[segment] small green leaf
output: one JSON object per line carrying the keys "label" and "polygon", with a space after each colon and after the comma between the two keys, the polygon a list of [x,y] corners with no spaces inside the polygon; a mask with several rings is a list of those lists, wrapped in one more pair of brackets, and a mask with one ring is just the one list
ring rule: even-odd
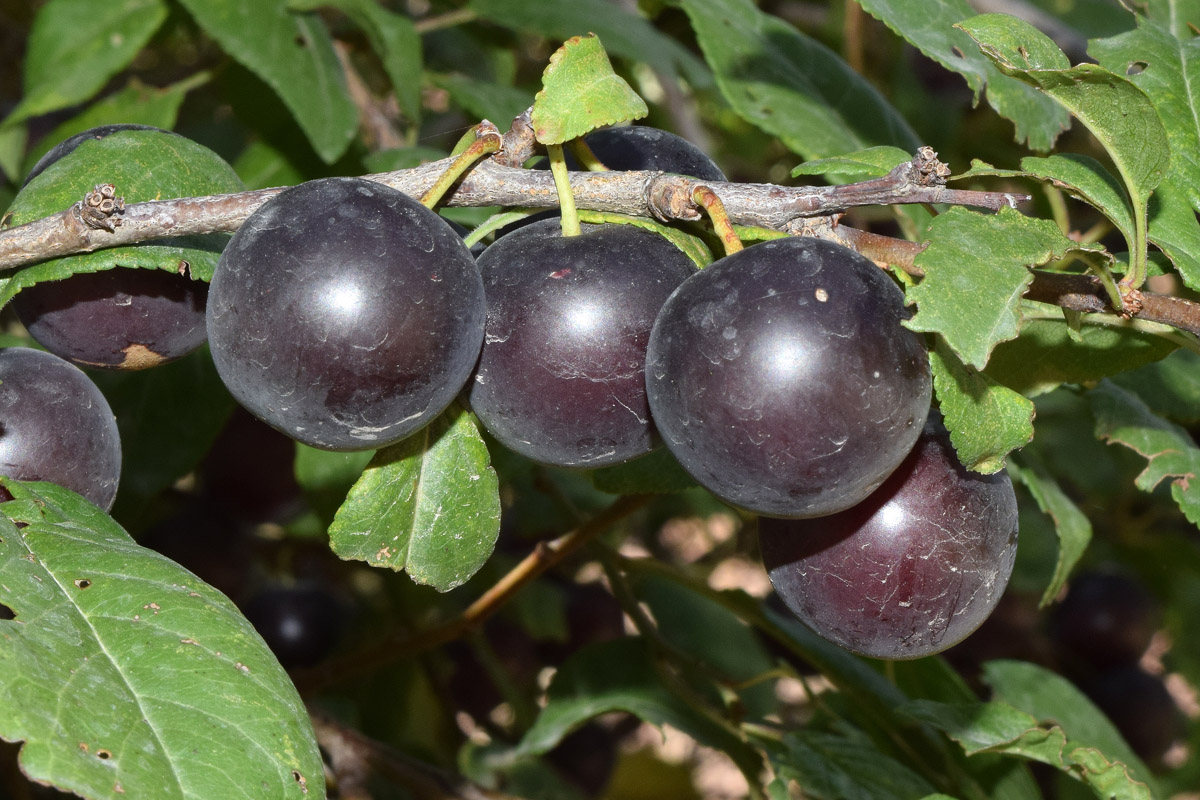
{"label": "small green leaf", "polygon": [[233,167],[249,190],[265,188],[295,185],[303,181],[303,174],[281,151],[264,141],[255,141],[248,144],[235,161]]}
{"label": "small green leaf", "polygon": [[1018,336],[1021,298],[1034,277],[1028,268],[1061,259],[1067,252],[1083,248],[1063,235],[1052,221],[1027,217],[1009,207],[992,216],[956,207],[935,218],[927,232],[929,244],[914,260],[927,274],[907,295],[919,306],[916,315],[904,325],[915,331],[940,332],[953,350],[968,364],[982,370],[996,344]]}
{"label": "small green leaf", "polygon": [[612,711],[626,711],[656,726],[669,725],[688,734],[700,742],[724,752],[745,769],[760,770],[761,762],[756,752],[729,730],[715,722],[692,703],[670,691],[660,676],[646,641],[636,636],[588,645],[576,652],[558,669],[547,691],[546,702],[533,725],[525,734],[516,750],[519,755],[541,754],[549,751],[565,736],[591,718]]}
{"label": "small green leaf", "polygon": [[1144,491],[1151,492],[1165,479],[1171,478],[1171,494],[1190,522],[1200,525],[1200,459],[1200,453],[1187,431],[1157,415],[1136,395],[1105,379],[1088,394],[1096,419],[1095,436],[1109,443],[1125,445],[1147,459],[1146,468],[1136,477],[1135,486]]}
{"label": "small green leaf", "polygon": [[963,364],[939,338],[936,348],[929,353],[936,395],[953,445],[962,464],[969,469],[988,474],[1004,469],[1007,454],[1029,443],[1033,437],[1034,405],[1027,398],[995,382],[985,374]]}
{"label": "small green leaf", "polygon": [[825,175],[838,182],[846,182],[859,181],[884,176],[897,166],[911,160],[911,154],[897,147],[885,146],[876,146],[852,153],[848,153],[832,157],[809,161],[794,168],[790,174],[794,177],[805,175]]}
{"label": "small green leaf", "polygon": [[926,779],[906,765],[882,752],[866,735],[860,732],[830,733],[814,730],[804,730],[785,734],[780,744],[769,746],[767,750],[773,770],[781,778],[796,782],[803,790],[803,796],[831,800],[850,798],[865,800],[920,800],[933,794],[935,789]]}
{"label": "small green leaf", "polygon": [[52,484],[3,483],[18,500],[0,506],[0,599],[17,617],[0,624],[0,737],[23,742],[21,768],[31,777],[90,798],[144,797],[177,800],[206,797],[252,800],[324,797],[324,770],[306,710],[290,680],[250,624],[227,598],[160,554],[137,545],[113,520],[78,496]]}
{"label": "small green leaf", "polygon": [[607,51],[616,57],[639,63],[645,63],[668,76],[680,75],[695,88],[708,88],[712,82],[711,76],[701,61],[675,39],[658,30],[646,19],[606,0],[579,0],[533,3],[528,0],[470,0],[466,8],[481,18],[522,34],[535,32],[552,39],[562,40],[586,31],[594,33],[605,43]]}
{"label": "small green leaf", "polygon": [[1092,537],[1092,524],[1061,488],[1056,481],[1042,470],[1010,464],[1009,475],[1019,481],[1029,490],[1039,508],[1052,519],[1059,541],[1058,559],[1053,575],[1040,600],[1039,607],[1044,608],[1054,601],[1065,584],[1072,570],[1087,549]]}
{"label": "small green leaf", "polygon": [[751,0],[682,0],[681,4],[692,23],[701,48],[716,77],[721,92],[740,117],[781,140],[789,149],[806,159],[825,158],[878,145],[891,145],[912,153],[922,144],[906,121],[873,86],[828,48],[798,31],[793,25],[759,10]]}
{"label": "small green leaf", "polygon": [[1200,112],[1200,40],[1194,38],[1189,30],[1178,40],[1166,27],[1139,16],[1137,29],[1114,37],[1091,41],[1088,53],[1098,60],[1101,66],[1119,75],[1125,76],[1147,95],[1165,126],[1171,152],[1169,179],[1184,192],[1193,208],[1200,209]]}
{"label": "small green leaf", "polygon": [[1088,128],[1109,154],[1124,182],[1132,203],[1135,239],[1130,251],[1135,254],[1135,272],[1143,269],[1147,237],[1146,208],[1151,192],[1165,177],[1170,157],[1169,141],[1162,121],[1147,95],[1128,79],[1095,64],[1086,63],[1071,67],[1065,56],[1049,38],[1025,21],[1004,14],[985,14],[958,25],[971,35],[1002,72],[1025,82],[1052,97]]}
{"label": "small green leaf", "polygon": [[583,135],[597,128],[644,117],[648,112],[647,106],[625,80],[616,74],[598,38],[593,35],[571,37],[552,55],[542,77],[543,88],[534,98],[531,122],[537,141],[543,144],[560,144]]}
{"label": "small green leaf", "polygon": [[1002,73],[972,45],[971,39],[962,31],[955,28],[955,24],[976,15],[967,0],[924,0],[918,3],[901,0],[860,0],[864,10],[883,21],[891,29],[944,67],[962,75],[977,98],[985,86],[988,104],[999,114],[1015,124],[1017,142],[1027,142],[1031,150],[1049,151],[1058,136],[1069,127],[1069,115],[1052,100],[1029,86]]}
{"label": "small green leaf", "polygon": [[1171,180],[1160,185],[1149,201],[1149,240],[1168,256],[1185,284],[1194,289],[1200,289],[1200,223],[1195,212],[1181,189]]}
{"label": "small green leaf", "polygon": [[1176,344],[1166,338],[1141,331],[1132,325],[1119,322],[1113,325],[1082,325],[1074,336],[1060,309],[1027,301],[1022,304],[1026,317],[1021,324],[1019,338],[997,345],[984,373],[1000,383],[1030,398],[1053,390],[1066,383],[1090,383],[1162,359],[1177,349]]}
{"label": "small green leaf", "polygon": [[612,212],[601,212],[582,210],[577,213],[581,222],[597,224],[626,224],[656,233],[667,239],[689,257],[697,268],[702,268],[713,262],[712,252],[700,237],[673,226],[667,225],[645,217],[630,216]]}
{"label": "small green leaf", "polygon": [[329,529],[331,545],[339,557],[406,571],[413,580],[447,592],[468,580],[490,557],[499,531],[500,507],[497,476],[490,465],[488,453],[472,415],[453,406],[424,429],[394,445],[379,451],[351,490]]}
{"label": "small green leaf", "polygon": [[280,98],[290,111],[318,155],[329,164],[346,152],[358,129],[358,112],[352,101],[329,33],[316,15],[291,13],[287,9],[288,0],[179,0],[199,25],[233,58],[261,78]]}
{"label": "small green leaf", "polygon": [[25,159],[26,174],[42,156],[58,143],[76,134],[97,126],[122,123],[146,125],[168,130],[174,128],[180,108],[188,92],[208,82],[210,78],[209,73],[199,73],[179,82],[162,88],[148,86],[133,78],[126,87],[91,104],[80,114],[57,126],[42,138]]}
{"label": "small green leaf", "polygon": [[[1134,783],[1127,787],[1134,794],[1114,795],[1135,798],[1145,798],[1141,793],[1148,787],[1150,796],[1157,796],[1156,782],[1148,768],[1123,739],[1110,720],[1070,681],[1050,670],[1031,663],[1011,660],[997,660],[984,663],[983,679],[993,690],[995,698],[1040,720],[1053,720],[1066,732],[1069,743],[1075,749],[1096,748],[1112,761],[1128,767]],[[1082,766],[1094,775],[1098,774],[1091,767],[1094,758],[1089,754],[1078,754],[1084,761]],[[1070,755],[1073,759],[1078,753],[1071,751]]]}
{"label": "small green leaf", "polygon": [[[68,155],[48,167],[20,191],[10,207],[13,224],[20,224],[63,211],[79,201],[98,183],[112,183],[127,203],[242,191],[243,185],[231,167],[212,151],[181,136],[158,131],[132,130],[116,132],[102,139],[86,141]],[[22,288],[42,281],[61,279],[78,272],[92,272],[119,267],[153,268],[186,273],[195,279],[209,280],[229,235],[223,234],[162,239],[59,258],[29,266],[0,280],[0,305],[5,303]]]}
{"label": "small green leaf", "polygon": [[650,453],[627,463],[592,470],[589,474],[597,490],[613,494],[660,494],[680,492],[697,487],[696,482],[682,467],[666,447],[660,447]]}
{"label": "small green leaf", "polygon": [[[22,158],[26,148],[28,137],[28,130],[25,126],[19,124],[0,128],[0,175],[7,179],[10,184],[18,184],[23,173],[21,168]],[[0,207],[4,207],[6,203],[0,201]]]}
{"label": "small green leaf", "polygon": [[1022,169],[1034,177],[1047,181],[1069,194],[1090,204],[1106,216],[1124,236],[1129,247],[1135,247],[1134,220],[1128,197],[1123,186],[1100,162],[1086,155],[1070,154],[1058,154],[1043,158],[1028,157],[1021,160]]}
{"label": "small green leaf", "polygon": [[373,0],[289,0],[288,6],[291,11],[314,11],[322,7],[334,7],[348,16],[366,35],[372,49],[380,59],[391,84],[401,110],[411,122],[419,122],[421,114],[421,83],[423,64],[422,41],[411,19],[401,14],[388,10]]}
{"label": "small green leaf", "polygon": [[115,0],[98,4],[89,0],[51,0],[38,11],[30,35],[25,63],[23,99],[0,125],[6,127],[31,117],[69,107],[89,99],[105,85],[109,79],[127,66],[168,17],[168,7],[165,0]]}

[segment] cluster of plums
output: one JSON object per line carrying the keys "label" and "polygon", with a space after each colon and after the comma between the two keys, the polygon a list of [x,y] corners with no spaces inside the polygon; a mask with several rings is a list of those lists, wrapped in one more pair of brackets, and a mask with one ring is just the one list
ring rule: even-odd
{"label": "cluster of plums", "polygon": [[[781,597],[813,629],[853,651],[886,658],[914,658],[944,649],[969,634],[995,606],[1011,572],[1016,538],[1016,504],[1008,478],[965,472],[930,410],[931,382],[923,339],[904,328],[904,294],[882,270],[850,249],[814,239],[787,238],[754,245],[700,270],[665,237],[632,225],[584,225],[582,234],[564,238],[556,218],[533,223],[500,235],[476,260],[445,219],[404,194],[362,178],[328,178],[285,189],[251,215],[225,248],[208,291],[206,325],[213,361],[230,392],[253,415],[298,441],[327,450],[374,450],[418,432],[461,395],[497,442],[539,463],[590,469],[643,457],[662,441],[695,480],[728,503],[763,516],[759,526],[763,557]],[[611,166],[661,169],[721,178],[705,155],[676,137],[636,128],[593,133],[589,142]],[[32,334],[54,349],[37,331],[39,314],[22,315]],[[179,355],[156,344],[148,348],[168,359]]]}

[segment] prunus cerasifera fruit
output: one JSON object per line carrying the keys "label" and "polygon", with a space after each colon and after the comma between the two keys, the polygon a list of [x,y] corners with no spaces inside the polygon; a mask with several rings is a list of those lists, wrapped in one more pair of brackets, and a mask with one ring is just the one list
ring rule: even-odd
{"label": "prunus cerasifera fruit", "polygon": [[42,282],[18,292],[11,305],[33,339],[52,352],[82,366],[123,369],[142,369],[171,361],[194,350],[205,342],[205,307],[208,285],[175,273],[145,269],[114,269],[93,273],[78,273],[64,280]]}
{"label": "prunus cerasifera fruit", "polygon": [[[208,285],[178,273],[145,269],[114,269],[91,273],[81,273],[59,280],[42,282],[24,289],[14,297],[12,306],[32,337],[48,350],[81,366],[120,369],[142,369],[171,361],[196,349],[205,342],[204,308]],[[73,153],[82,143],[129,131],[147,131],[159,136],[180,138],[177,134],[146,125],[115,124],[91,128],[62,141],[43,156],[26,177],[25,186],[52,165]],[[162,167],[179,168],[177,163],[165,164],[148,162],[147,169]]]}
{"label": "prunus cerasifera fruit", "polygon": [[1014,564],[1018,530],[1018,510],[1011,481],[1006,474],[984,475],[966,470],[959,462],[943,427],[931,420],[906,461],[872,495],[854,507],[831,516],[802,520],[759,519],[759,538],[762,557],[775,589],[791,611],[816,633],[856,653],[884,659],[913,659],[942,651],[968,636],[988,617],[1005,589]]}
{"label": "prunus cerasifera fruit", "polygon": [[296,440],[327,450],[359,450],[384,446],[417,431],[450,404],[472,373],[483,336],[484,306],[482,282],[469,251],[447,222],[418,202],[386,186],[359,178],[330,178],[305,183],[282,192],[250,216],[225,249],[212,280],[208,306],[208,333],[214,362],[221,377],[235,398],[254,415]]}
{"label": "prunus cerasifera fruit", "polygon": [[110,509],[116,496],[121,468],[121,448],[115,418],[108,403],[95,385],[79,368],[50,353],[23,347],[0,348],[0,475],[27,481],[49,481],[70,489],[106,511]]}
{"label": "prunus cerasifera fruit", "polygon": [[813,517],[844,510],[865,498],[900,464],[920,434],[931,400],[931,381],[924,342],[900,325],[905,316],[902,293],[879,267],[845,247],[820,240],[795,237],[758,244],[724,258],[686,280],[667,301],[654,324],[647,355],[647,382],[652,417],[667,446],[697,481],[728,503],[774,517]]}
{"label": "prunus cerasifera fruit", "polygon": [[[650,126],[623,126],[594,131],[584,136],[584,141],[598,159],[610,170],[625,171],[660,171],[680,174],[705,180],[718,181],[728,180],[723,172],[705,152],[687,140],[673,133]],[[573,170],[582,169],[568,148],[565,154],[568,167]],[[538,166],[548,167],[548,161]]]}
{"label": "prunus cerasifera fruit", "polygon": [[1097,668],[1136,663],[1147,649],[1161,621],[1157,602],[1144,585],[1130,576],[1117,572],[1081,572],[1070,581],[1066,597],[1051,611],[1050,630],[1055,645],[1063,655]]}
{"label": "prunus cerasifera fruit", "polygon": [[334,596],[317,586],[272,587],[257,594],[247,602],[242,610],[283,666],[288,669],[310,666],[322,660],[336,647],[344,626],[345,613]]}
{"label": "prunus cerasifera fruit", "polygon": [[628,225],[584,226],[582,235],[563,237],[558,220],[543,220],[508,234],[491,245],[477,261],[484,280],[487,312],[485,341],[469,396],[470,404],[487,430],[505,446],[535,461],[562,466],[596,467],[625,461],[650,451],[655,443],[646,397],[644,373],[646,343],[657,311],[676,286],[695,271],[689,257],[657,233]]}

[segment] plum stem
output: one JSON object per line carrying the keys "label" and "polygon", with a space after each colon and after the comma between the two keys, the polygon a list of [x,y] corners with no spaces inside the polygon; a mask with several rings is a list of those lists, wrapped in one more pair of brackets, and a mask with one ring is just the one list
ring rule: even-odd
{"label": "plum stem", "polygon": [[693,202],[702,207],[709,216],[715,230],[721,240],[726,257],[743,249],[743,244],[737,233],[719,196],[709,187],[705,185],[699,185],[694,190],[692,196]]}
{"label": "plum stem", "polygon": [[561,144],[546,145],[555,186],[558,196],[561,213],[561,224],[563,236],[568,237],[576,236],[581,233],[581,229],[576,206],[570,184],[569,174],[566,163],[563,148]]}
{"label": "plum stem", "polygon": [[419,202],[432,210],[452,186],[477,162],[482,158],[498,151],[502,144],[502,138],[496,126],[489,122],[485,121],[474,128],[475,138],[444,170],[434,183],[422,195]]}

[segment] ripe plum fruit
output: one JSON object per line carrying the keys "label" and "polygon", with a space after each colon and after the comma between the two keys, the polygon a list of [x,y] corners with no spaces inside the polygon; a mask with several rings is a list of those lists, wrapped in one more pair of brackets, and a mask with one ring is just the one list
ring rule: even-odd
{"label": "ripe plum fruit", "polygon": [[[96,386],[79,368],[50,353],[23,347],[0,348],[0,475],[27,481],[49,481],[70,489],[105,510],[111,509],[117,491],[121,467],[121,448],[115,418],[109,404]],[[8,493],[0,489],[3,499],[9,499]]]}
{"label": "ripe plum fruit", "polygon": [[484,305],[482,282],[469,251],[447,222],[418,202],[386,186],[358,178],[330,178],[305,183],[282,192],[251,215],[223,252],[210,287],[207,326],[214,364],[233,396],[255,416],[294,439],[326,450],[359,450],[385,446],[418,430],[449,405],[471,375],[483,337]]}
{"label": "ripe plum fruit", "polygon": [[176,273],[145,269],[114,269],[93,273],[79,273],[60,281],[42,282],[19,292],[12,301],[13,308],[31,336],[50,351],[81,366],[122,369],[140,369],[155,366],[188,354],[205,342],[205,304],[209,286]]}
{"label": "ripe plum fruit", "polygon": [[[23,290],[14,297],[12,306],[32,337],[51,352],[82,366],[118,369],[143,369],[182,357],[205,342],[205,303],[208,285],[176,273],[141,269],[115,269],[92,273],[79,273],[63,280],[43,282]],[[178,134],[145,125],[117,124],[94,127],[60,142],[38,161],[23,183],[27,185],[47,168],[75,151],[83,143],[126,131],[152,131],[171,138]]]}
{"label": "ripe plum fruit", "polygon": [[839,512],[863,500],[900,464],[915,443],[930,408],[931,380],[924,343],[900,324],[905,316],[902,292],[876,265],[845,247],[813,239],[795,237],[758,244],[722,259],[685,281],[665,304],[654,325],[647,354],[648,395],[653,419],[667,446],[697,481],[726,502],[772,517],[812,517]]}
{"label": "ripe plum fruit", "polygon": [[[705,180],[718,181],[728,180],[723,172],[705,152],[680,136],[651,126],[624,126],[593,131],[585,136],[584,141],[600,161],[611,170],[624,171],[660,171],[681,174]],[[580,166],[568,150],[566,156],[568,168],[579,171]]]}
{"label": "ripe plum fruit", "polygon": [[656,443],[647,405],[644,372],[646,342],[658,310],[676,286],[695,271],[690,259],[659,234],[628,225],[584,226],[581,236],[562,237],[558,220],[543,220],[508,234],[490,246],[477,261],[485,283],[487,322],[485,339],[469,402],[485,428],[505,446],[537,462],[562,466],[593,467],[619,463],[649,452]]}
{"label": "ripe plum fruit", "polygon": [[1006,474],[983,475],[966,470],[959,462],[941,423],[930,420],[908,458],[875,493],[851,509],[819,519],[797,520],[759,519],[759,538],[762,557],[777,593],[799,619],[823,637],[858,654],[893,660],[918,658],[939,652],[969,636],[995,608],[1006,586],[1014,564],[1018,529],[1018,509],[1012,485]]}

